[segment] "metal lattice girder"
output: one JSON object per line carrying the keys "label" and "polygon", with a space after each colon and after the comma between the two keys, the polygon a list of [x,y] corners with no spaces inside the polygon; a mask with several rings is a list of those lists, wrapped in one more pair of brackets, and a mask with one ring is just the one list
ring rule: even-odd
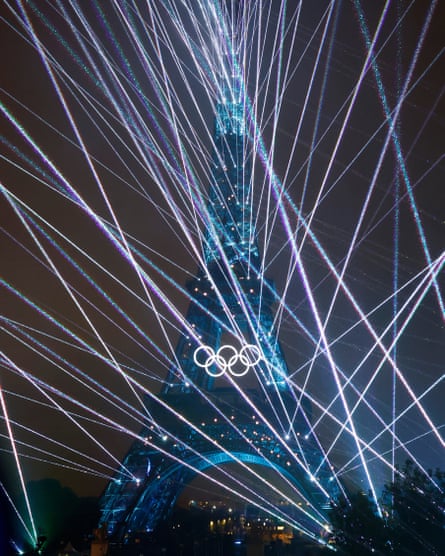
{"label": "metal lattice girder", "polygon": [[[298,442],[288,447],[281,440],[291,428],[294,435],[307,435],[311,411],[310,404],[296,399],[287,384],[288,369],[273,324],[275,293],[272,283],[258,276],[260,261],[256,236],[250,212],[251,163],[247,151],[242,101],[219,104],[216,118],[213,181],[210,188],[208,205],[209,225],[203,237],[206,266],[187,285],[191,300],[185,320],[185,325],[176,347],[175,362],[170,369],[164,388],[158,398],[151,397],[148,407],[151,416],[171,438],[166,441],[150,431],[143,430],[122,464],[136,480],[122,474],[109,484],[102,498],[102,524],[107,524],[109,534],[117,539],[136,532],[153,530],[169,513],[182,489],[197,473],[235,461],[250,465],[271,467],[279,472],[317,515],[326,505],[326,489],[320,485],[328,480],[329,470],[322,467],[316,481],[308,471],[319,467],[320,452],[308,441],[303,452]],[[203,344],[216,353],[228,332],[242,343],[254,346],[261,356],[254,365],[259,387],[244,391],[243,397],[234,386],[219,388],[204,366],[198,366],[193,353]],[[310,529],[310,511],[302,510],[295,504],[296,518],[304,530]],[[262,416],[261,420],[251,414],[253,406]],[[293,457],[284,465],[290,449]]]}

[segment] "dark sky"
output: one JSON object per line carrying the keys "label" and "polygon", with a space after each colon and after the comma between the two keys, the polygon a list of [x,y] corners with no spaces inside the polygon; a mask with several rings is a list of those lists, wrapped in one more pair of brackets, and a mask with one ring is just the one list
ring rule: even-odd
{"label": "dark sky", "polygon": [[[166,138],[173,140],[172,121],[156,92],[171,94],[184,147],[204,196],[208,187],[215,95],[210,90],[208,68],[190,53],[165,10],[159,10],[171,45],[158,33],[159,45],[144,3],[136,2],[139,14],[126,2],[150,65],[143,60],[115,11],[106,3],[100,9],[82,4],[82,13],[104,50],[101,54],[68,2],[61,1],[89,51],[83,51],[68,20],[52,2],[28,2],[26,9],[37,35],[50,55],[62,94],[94,163],[95,179],[43,64],[16,16],[19,8],[1,4],[1,103],[18,123],[15,127],[2,112],[0,176],[4,189],[0,197],[1,303],[1,382],[26,481],[51,475],[80,494],[99,494],[131,442],[130,434],[113,430],[99,415],[103,415],[137,434],[143,424],[135,411],[118,408],[121,399],[140,411],[140,406],[121,376],[89,349],[113,359],[152,392],[159,392],[181,322],[170,316],[162,297],[184,316],[188,301],[180,289],[199,266],[190,244],[199,245],[200,231],[191,218],[191,202],[179,185],[184,183],[184,171],[175,166],[180,154],[177,146],[167,147]],[[292,44],[295,7],[288,5],[284,43],[280,52],[273,47],[281,3],[272,1],[270,12],[263,5],[264,43],[259,72],[258,112],[267,150],[274,146],[273,166],[289,197],[282,202],[292,229],[298,224],[291,202],[308,218],[322,186],[322,193],[310,227],[339,274],[371,185],[369,201],[344,280],[376,331],[382,335],[392,320],[394,276],[397,267],[400,308],[419,285],[428,264],[416,221],[417,216],[432,262],[443,253],[445,212],[443,141],[445,129],[443,7],[439,1],[420,44],[431,2],[391,2],[376,43],[378,75],[369,64],[349,115],[348,108],[368,51],[360,21],[374,34],[384,2],[362,2],[363,18],[354,2],[337,2],[322,44],[326,2],[304,2],[295,39]],[[286,288],[287,269],[294,261],[283,220],[260,194],[264,172],[258,159],[255,166],[259,242],[263,250],[267,222],[273,231],[264,248],[267,271],[287,305],[279,332],[290,372],[298,385],[304,385],[314,346],[301,324],[318,340],[317,324],[297,270]],[[429,288],[397,343],[397,360],[404,382],[418,396],[443,375],[445,346],[443,316],[434,287]],[[346,333],[360,318],[344,293],[340,292],[326,330],[330,342],[342,335],[332,346],[333,358],[347,378],[361,364],[351,383],[362,392],[383,359],[379,348],[363,360],[375,341],[363,323]],[[414,406],[398,421],[397,432],[423,466],[444,465],[443,448],[423,415]],[[311,239],[306,239],[300,251],[322,322],[328,313],[337,282]],[[112,223],[112,216],[97,183],[102,185],[121,228],[141,254],[136,256],[157,289],[151,290],[154,311],[137,275],[90,214]],[[392,370],[386,361],[365,397],[386,423],[391,422]],[[336,390],[327,358],[319,355],[307,382],[307,389],[322,407],[329,404]],[[416,61],[395,128],[398,142],[389,141],[386,153],[378,162],[389,131],[381,95],[384,90],[388,110],[394,111],[415,55]],[[443,381],[421,399],[424,409],[437,428],[444,424]],[[382,423],[361,403],[354,419],[363,438],[369,441],[382,429]],[[1,444],[11,490],[17,494],[9,438],[2,437]],[[288,75],[276,127],[272,118],[277,83]],[[342,463],[352,456],[350,439],[340,440],[332,453]],[[402,412],[412,402],[405,386],[397,379],[397,412]],[[167,191],[187,220],[190,237],[186,236],[165,196]],[[322,440],[334,437],[340,426],[325,418],[319,429]],[[373,475],[381,483],[389,471],[368,454]],[[39,249],[13,207],[14,197],[43,250]],[[255,63],[251,61],[247,84],[248,95],[255,96]],[[45,163],[20,132],[31,135],[50,162]],[[386,432],[374,447],[385,454],[392,444]],[[199,36],[184,13],[184,32],[197,41]],[[73,201],[74,190],[89,205],[90,215]],[[397,322],[402,325],[417,300],[414,296]],[[56,271],[66,280],[83,314],[61,283]],[[356,390],[344,389],[352,406],[357,398]],[[404,156],[402,170],[397,170],[397,154]],[[332,410],[344,421],[338,401]],[[391,333],[385,333],[383,344],[391,346]],[[298,228],[297,242],[300,246],[305,230]],[[402,462],[408,455],[399,448],[396,455]],[[42,382],[32,385],[23,372]],[[443,271],[438,277],[438,287],[444,287]],[[0,434],[7,435],[4,422],[0,422]],[[253,59],[259,50],[250,44]],[[69,468],[85,465],[84,472]],[[142,155],[152,152],[151,163]],[[415,203],[411,205],[406,181]]]}

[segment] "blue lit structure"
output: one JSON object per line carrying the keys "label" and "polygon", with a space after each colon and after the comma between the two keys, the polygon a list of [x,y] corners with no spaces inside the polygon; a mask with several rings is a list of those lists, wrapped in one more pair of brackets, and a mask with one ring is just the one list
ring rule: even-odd
{"label": "blue lit structure", "polygon": [[[305,440],[304,454],[298,439],[307,437],[310,406],[301,407],[287,383],[288,369],[273,324],[275,295],[273,284],[262,276],[260,254],[251,211],[252,177],[248,130],[242,88],[233,84],[222,93],[222,100],[216,107],[212,182],[210,186],[207,205],[208,225],[203,235],[203,245],[205,265],[187,285],[192,300],[187,311],[185,325],[176,347],[176,362],[170,369],[165,386],[158,399],[148,402],[148,408],[155,421],[162,429],[162,433],[154,426],[141,432],[141,440],[133,443],[122,465],[138,479],[134,480],[121,473],[108,486],[102,498],[102,524],[106,526],[111,537],[117,539],[131,539],[133,534],[154,530],[169,513],[182,489],[200,471],[235,460],[259,466],[268,466],[280,471],[322,513],[327,506],[327,498],[315,482],[328,484],[329,470],[324,468],[315,481],[309,470],[317,468],[321,455],[310,438]],[[255,366],[256,382],[240,390],[223,379],[215,379],[196,363],[195,352],[200,345],[209,346],[215,352],[225,344],[238,346],[249,344],[258,347],[263,357]],[[321,528],[303,513],[297,511],[291,516],[316,538]],[[288,447],[306,466],[305,470],[291,457],[283,444],[282,438],[288,438]],[[181,414],[184,419],[179,419],[169,407]],[[219,449],[210,439],[217,440]],[[259,410],[253,414],[253,405]]]}

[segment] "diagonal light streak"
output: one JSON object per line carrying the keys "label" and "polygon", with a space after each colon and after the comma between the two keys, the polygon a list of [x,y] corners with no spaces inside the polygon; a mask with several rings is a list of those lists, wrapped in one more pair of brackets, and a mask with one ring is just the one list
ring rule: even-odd
{"label": "diagonal light streak", "polygon": [[37,541],[37,532],[32,512],[29,498],[25,482],[23,473],[18,454],[15,440],[4,397],[2,388],[0,385],[0,403],[8,433],[8,435],[11,446],[22,491],[23,494],[32,532],[32,539],[34,543]]}
{"label": "diagonal light streak", "polygon": [[[434,282],[435,278],[442,268],[445,262],[445,254],[435,262],[435,268],[433,267],[400,308],[397,313],[388,324],[380,336],[381,340],[386,336],[388,332],[393,331],[394,324],[408,305],[411,303],[415,295],[423,288],[405,320],[398,328],[397,334],[393,337],[391,343],[388,348],[388,351],[392,351],[406,328],[413,317],[417,309]],[[355,414],[354,413],[364,398],[385,362],[384,357],[369,379],[365,387],[361,389],[360,394],[354,406],[351,410],[351,414]],[[368,358],[377,345],[374,345],[368,352],[357,367],[351,374],[345,383],[345,388]],[[326,453],[328,455],[337,441],[343,431],[343,427],[341,427],[331,444]],[[324,411],[314,424],[314,429],[316,428],[324,416]],[[327,411],[333,404],[338,396],[338,393],[326,408]],[[383,423],[386,431],[390,428]],[[394,439],[397,436],[393,435]]]}
{"label": "diagonal light streak", "polygon": [[[376,442],[385,432],[394,430],[393,428],[395,424],[415,406],[415,402],[411,402],[406,408],[399,412],[395,418],[389,423],[376,435],[370,440],[369,444],[370,446]],[[429,479],[432,480],[427,470],[425,470],[418,460],[411,455],[406,446],[413,441],[426,435],[432,434],[431,430],[417,437],[411,441],[407,441],[401,442],[394,434],[394,440],[397,440],[399,448],[400,448],[408,453],[410,457]],[[417,398],[421,399],[434,390],[441,382],[445,380],[445,374],[443,374],[424,390]],[[353,456],[338,470],[338,474],[341,474],[345,472],[355,460],[357,456]],[[445,425],[439,425],[438,430],[443,429]],[[393,453],[388,451],[391,455]]]}
{"label": "diagonal light streak", "polygon": [[[126,375],[113,355],[97,329],[88,316],[66,281],[62,276],[40,241],[38,239],[9,195],[4,191],[6,197],[27,231],[41,252],[54,273],[77,308],[80,312],[107,354],[114,363],[115,367],[125,379]],[[146,411],[145,405],[143,401],[133,389],[134,395],[141,405],[142,408]],[[132,389],[131,385],[127,382],[128,386]]]}
{"label": "diagonal light streak", "polygon": [[[325,68],[323,74],[323,82],[320,89],[320,96],[317,105],[317,112],[313,129],[310,147],[310,153],[315,152],[315,145],[318,129],[321,111],[323,104],[328,75],[328,69],[331,58],[338,18],[339,13],[338,4],[335,6],[334,19],[332,26],[333,28],[328,46],[328,51],[326,55]],[[296,269],[292,256],[289,261],[286,280],[286,284],[279,305],[277,309],[274,323],[279,332],[284,311],[283,301],[286,297],[292,278]],[[307,164],[303,164],[306,168],[305,176],[303,186],[300,203],[300,209],[303,211],[312,163],[312,157],[309,157]],[[289,166],[286,171],[283,183],[288,183],[288,178]],[[295,232],[297,234],[299,229],[298,225]],[[291,154],[288,159],[291,160],[292,156]],[[317,57],[321,54],[319,50]],[[291,148],[294,150],[294,146]],[[278,211],[275,213],[278,215]]]}
{"label": "diagonal light streak", "polygon": [[[329,343],[324,333],[323,327],[318,312],[301,258],[300,252],[293,238],[293,234],[290,228],[289,220],[283,208],[283,188],[278,186],[278,181],[273,170],[268,163],[267,154],[261,157],[263,163],[270,174],[276,200],[283,218],[283,222],[289,237],[304,286],[318,330],[323,340],[323,344],[326,350],[326,353],[336,385],[341,394],[341,398],[344,409],[353,434],[356,445],[359,452],[367,480],[372,492],[378,509],[379,506],[375,490],[366,462],[363,456],[354,423],[351,417],[346,399],[344,395],[334,360],[329,348]],[[309,225],[306,229],[310,230]]]}
{"label": "diagonal light streak", "polygon": [[[69,445],[58,441],[43,434],[38,432],[38,430],[27,427],[18,422],[13,422],[14,426],[31,433],[34,436],[45,441],[49,441],[53,444],[59,447],[76,454],[95,463],[107,468],[111,471],[114,471],[114,467],[110,466],[99,460],[85,453],[80,452]],[[51,453],[44,450],[36,444],[36,445],[27,444],[23,442],[18,442],[22,446],[26,446],[46,454],[50,454],[52,457],[67,461],[73,464],[73,461],[62,457],[55,453]],[[88,468],[79,464],[79,469],[84,469],[84,473],[90,472],[98,473],[90,468]],[[14,395],[14,392],[9,394]]]}
{"label": "diagonal light streak", "polygon": [[31,382],[32,385],[45,397],[78,428],[95,444],[103,451],[114,461],[118,464],[120,464],[119,460],[111,454],[112,453],[103,446],[100,442],[79,423],[70,416],[68,412],[49,395],[47,393],[39,384],[42,381],[39,381],[26,372],[17,365],[4,353],[0,352],[1,356],[9,367],[15,371],[24,378]]}
{"label": "diagonal light streak", "polygon": [[[312,397],[308,395],[305,383],[302,388],[292,381],[290,376],[290,381],[293,385],[300,393],[300,399],[303,397],[308,397],[312,403],[319,408],[322,415],[328,415],[330,419],[332,419],[340,425],[340,421],[335,418],[333,414],[328,410],[331,404],[327,406],[319,404],[319,402]],[[388,427],[379,414],[369,403],[365,398],[363,401],[371,412],[382,424],[384,428],[382,433],[386,431]],[[349,377],[343,372],[339,369],[340,372],[345,381],[345,385],[348,384],[352,387],[357,394],[357,397],[361,395],[362,390],[355,387],[351,381],[351,377]],[[408,451],[406,447],[405,448],[410,459],[416,462],[417,465],[421,468],[420,462],[416,459],[414,455]],[[314,430],[318,421],[313,425],[308,422],[311,432],[316,438],[316,434]],[[306,329],[306,332],[311,339],[314,344],[316,344],[316,340]],[[343,422],[341,425],[343,429],[348,431],[351,435],[351,431],[347,430],[347,425]],[[361,322],[358,322],[345,332],[344,334],[346,334]],[[417,401],[412,403],[410,407],[414,406],[416,402],[424,396],[421,396],[415,400]],[[323,448],[321,451],[324,455],[324,458],[327,458],[326,452]],[[342,337],[340,337],[332,341],[330,345],[332,345]],[[418,278],[416,277],[402,287],[406,287],[411,282]],[[442,257],[437,261],[438,265],[437,273],[440,267],[439,263],[443,257]],[[370,449],[370,443],[364,445],[366,449]],[[304,329],[301,322],[298,322],[299,326],[300,326]],[[389,463],[385,461],[384,463],[389,466],[392,467]],[[355,458],[359,457],[358,454],[354,456]],[[366,316],[369,317],[373,311]],[[382,306],[387,300],[381,303]],[[359,442],[363,443],[362,438]],[[374,310],[378,310],[377,306]],[[422,282],[425,280],[423,278]],[[422,300],[420,298],[419,302]]]}
{"label": "diagonal light streak", "polygon": [[[52,458],[51,460],[47,459],[43,460],[43,456],[40,457],[27,455],[21,452],[20,457],[24,458],[35,459],[39,461],[43,461],[50,464],[72,469],[81,473],[91,475],[110,480],[113,476],[109,474],[100,473],[91,468],[81,464],[74,462],[70,459],[61,456],[55,453],[49,452],[37,446],[21,441],[17,441],[16,444],[20,446],[22,449],[27,448]],[[32,429],[27,429],[28,432],[36,433]],[[0,437],[5,437],[4,435],[0,435]],[[7,453],[7,450],[1,450]]]}
{"label": "diagonal light streak", "polygon": [[[253,405],[252,404],[248,398],[244,396],[246,400],[252,407],[257,413],[260,413],[257,408]],[[153,395],[149,392],[144,390],[144,393],[147,395],[151,396]],[[170,410],[171,412],[171,410],[167,404],[166,407]],[[35,378],[31,380],[33,380],[33,384],[36,379]],[[227,419],[227,417],[222,414],[221,415]],[[70,398],[73,403],[75,401],[71,398]],[[62,393],[58,392],[59,395],[62,395],[60,394]],[[176,417],[177,416],[179,415],[175,413]],[[135,380],[133,379],[129,379],[133,381]],[[57,403],[57,407],[61,407],[58,405]],[[85,410],[85,408],[82,404],[82,406]],[[198,431],[201,429],[195,429]],[[54,390],[52,387],[50,388],[53,390]],[[217,409],[215,406],[214,409]],[[295,455],[292,456],[295,458]],[[49,387],[49,385],[46,386]],[[103,417],[102,414],[101,417]],[[189,424],[190,426],[192,425],[190,424]],[[208,437],[207,440],[209,440]],[[218,411],[219,413],[219,410]],[[287,446],[286,447],[287,449]]]}
{"label": "diagonal light streak", "polygon": [[[85,144],[71,112],[49,63],[39,40],[20,0],[19,0],[22,13],[27,23],[28,28],[38,49],[41,59],[49,76],[73,131],[85,156],[88,166],[100,191],[115,225],[119,233],[122,243],[122,247],[127,257],[127,259],[135,271],[150,303],[154,310],[154,302],[133,256],[120,225],[92,161],[90,157]],[[163,332],[169,346],[174,354],[174,349],[170,342],[169,337],[160,318],[157,317],[160,328]],[[94,331],[94,328],[81,309],[83,315]],[[80,310],[80,308],[68,289],[68,292]],[[145,407],[142,399],[138,398],[140,402],[142,407]],[[105,349],[107,350],[106,345],[102,342]],[[124,378],[126,373],[121,373]],[[119,369],[119,364],[115,366]],[[136,391],[134,394],[138,397]],[[111,353],[108,354],[113,357]],[[153,312],[157,315],[156,311]],[[64,284],[63,278],[62,283]]]}
{"label": "diagonal light streak", "polygon": [[[342,290],[362,321],[384,355],[386,359],[395,370],[399,379],[416,405],[423,417],[429,425],[437,438],[443,445],[443,440],[437,429],[426,411],[420,403],[405,377],[393,360],[390,353],[381,341],[377,333],[345,282],[340,280],[339,274],[335,266],[313,232],[307,224],[296,206],[285,192],[285,196],[287,203],[291,206],[293,211],[300,219],[308,233],[308,235],[332,274],[336,280],[340,282]],[[289,220],[287,215],[282,207],[282,216],[286,226],[289,227]],[[298,251],[297,246],[290,240],[294,252]],[[275,178],[274,187],[279,187],[279,183],[277,178]],[[288,227],[288,233],[292,238],[292,232]]]}
{"label": "diagonal light streak", "polygon": [[[396,151],[397,159],[410,202],[410,206],[413,213],[414,219],[422,246],[424,250],[427,263],[432,265],[432,259],[418,210],[413,193],[411,184],[397,131],[392,122],[390,127],[391,137]],[[430,6],[419,38],[417,44],[413,59],[406,80],[406,84],[403,89],[397,108],[399,110],[402,103],[408,82],[411,78],[414,67],[420,52],[435,9],[437,5],[437,0],[433,0]],[[379,91],[379,96],[387,119],[391,121],[390,111],[386,95],[378,67],[374,60],[372,60],[372,66]],[[361,6],[360,0],[353,0],[358,14],[362,32],[367,43],[369,42],[369,33]],[[445,307],[438,283],[435,281],[434,286],[438,303],[441,310],[443,320],[445,320]],[[443,47],[442,53],[445,51]]]}
{"label": "diagonal light streak", "polygon": [[[373,70],[377,82],[387,49],[400,28],[399,20],[387,25],[392,14],[387,5],[369,13],[380,17],[387,8],[384,30],[368,38],[366,17],[355,23],[364,38],[363,60],[361,50],[353,53],[355,66],[349,68],[338,55],[352,52],[341,40],[333,17],[328,22],[327,13],[339,15],[339,30],[349,13],[333,1],[321,9],[308,8],[302,3],[175,2],[141,4],[117,1],[88,9],[76,0],[56,1],[43,8],[38,3],[27,3],[28,17],[8,6],[21,40],[46,60],[79,134],[75,141],[56,135],[83,157],[81,169],[105,206],[106,218],[63,174],[4,104],[1,113],[25,148],[4,142],[8,168],[93,223],[140,288],[135,289],[94,257],[94,248],[66,236],[53,224],[59,215],[46,220],[27,204],[27,192],[9,194],[31,231],[23,242],[6,231],[8,244],[20,245],[21,253],[55,281],[58,277],[33,239],[35,235],[90,321],[106,323],[95,332],[59,316],[56,307],[48,311],[2,282],[11,299],[16,296],[40,317],[41,331],[26,325],[25,318],[3,320],[13,343],[53,367],[70,373],[70,382],[93,388],[91,393],[100,402],[108,395],[100,379],[95,385],[74,365],[74,359],[62,357],[64,348],[96,358],[100,365],[125,376],[140,396],[158,404],[158,395],[144,392],[153,379],[157,389],[166,387],[171,372],[177,385],[188,379],[181,370],[173,345],[176,333],[199,340],[182,315],[182,304],[191,302],[222,330],[241,340],[247,329],[255,342],[268,330],[261,330],[261,313],[246,293],[224,250],[224,223],[208,209],[212,195],[231,211],[220,186],[213,183],[212,167],[215,147],[207,112],[217,109],[223,90],[238,89],[246,116],[246,158],[253,157],[252,184],[243,184],[246,206],[242,218],[250,218],[249,234],[263,246],[259,266],[250,251],[241,251],[249,276],[258,276],[262,296],[277,300],[273,335],[268,345],[272,352],[279,337],[292,364],[289,376],[283,376],[293,400],[287,408],[276,384],[264,388],[258,369],[251,375],[270,410],[257,418],[273,438],[284,442],[286,432],[298,448],[297,459],[288,453],[299,474],[317,477],[306,451],[317,445],[326,467],[336,466],[335,450],[341,433],[353,452],[340,456],[349,462],[332,478],[352,472],[366,474],[369,485],[377,484],[376,464],[391,473],[395,457],[379,450],[378,438],[393,440],[393,452],[412,454],[397,425],[410,411],[420,413],[433,437],[444,443],[428,412],[427,393],[437,393],[440,379],[417,396],[406,369],[399,368],[404,337],[409,338],[408,323],[435,318],[426,296],[433,295],[431,277],[439,284],[439,256],[420,271],[414,256],[398,259],[398,281],[394,271],[390,295],[387,283],[377,281],[385,264],[395,268],[389,247],[381,254],[372,234],[387,227],[390,212],[399,215],[396,230],[403,225],[403,204],[408,199],[414,219],[421,206],[415,204],[413,190],[440,169],[441,156],[395,200],[378,184],[391,142],[398,157],[400,111],[409,107],[411,96],[438,58],[437,55],[414,82],[412,76],[421,47],[424,51],[428,14],[402,88],[400,86],[392,109],[379,118],[345,163],[339,159],[350,138],[357,132],[353,117],[365,108],[358,103],[361,90],[385,106],[387,92],[379,85],[372,91],[360,72]],[[192,266],[206,272],[206,249],[214,248],[217,269],[225,276],[243,324],[200,306],[175,275],[195,277],[173,251],[166,257],[147,239],[148,246],[127,232],[112,186],[116,183],[159,215]],[[335,239],[347,255],[339,259],[329,245],[340,228],[319,221],[344,179],[369,177],[367,199],[357,214],[352,241],[345,233]],[[375,380],[387,362],[394,381],[408,401],[402,412],[387,419],[370,395],[378,387]],[[121,417],[159,427],[153,449],[161,441],[162,424],[112,393],[105,407],[112,409],[115,402]],[[143,363],[137,363],[107,335],[110,323],[125,345],[127,338],[148,357],[147,367],[155,369],[144,376]],[[342,92],[341,108],[329,122],[328,84],[354,79],[350,94]],[[71,404],[83,407],[80,395],[56,391],[54,385],[38,384],[81,424],[85,417],[67,410]],[[227,414],[192,380],[186,386],[236,434]],[[401,174],[409,156],[416,157],[417,142],[434,114],[429,111],[398,166]],[[156,329],[142,326],[126,310],[125,300],[133,301],[143,314],[147,309]],[[95,423],[136,441],[136,436],[121,423],[107,421],[98,411]],[[376,266],[369,278],[352,266],[352,255],[368,255]],[[306,421],[312,442],[306,444],[293,427],[299,413]],[[352,372],[347,371],[341,354],[361,333],[364,340],[352,348]],[[209,271],[215,306],[231,311]],[[377,148],[373,174],[356,169]],[[310,401],[319,418],[313,423],[298,402]],[[266,498],[255,501],[278,517],[283,512]],[[226,384],[248,404],[248,393],[230,379]],[[296,205],[297,177],[305,174],[301,206]],[[44,27],[36,42],[28,25],[32,18]],[[266,271],[280,273],[278,292],[266,278]],[[280,153],[290,124],[298,130]],[[317,383],[317,370],[327,368],[326,385]],[[97,333],[113,355],[115,363],[103,347],[97,351]],[[288,121],[293,108],[301,109],[301,120]],[[297,83],[303,100],[289,99]],[[372,418],[372,426],[359,418],[359,409]],[[366,13],[359,1],[355,0],[355,14]],[[299,169],[300,150],[310,149]],[[308,189],[319,172],[323,183]],[[288,370],[269,366],[275,377]],[[305,211],[308,199],[318,198],[310,211]],[[52,124],[36,115],[40,127]],[[286,493],[295,504],[296,491]],[[91,135],[102,144],[88,144]],[[199,453],[189,471],[196,471]],[[334,149],[328,153],[322,151],[327,143]],[[325,166],[314,165],[320,155]],[[169,447],[165,457],[176,457]],[[60,44],[60,53],[48,45]],[[54,323],[56,334],[46,333]],[[255,487],[247,495],[255,500]]]}
{"label": "diagonal light streak", "polygon": [[[323,326],[325,330],[330,318],[340,289],[340,285],[343,281],[350,259],[356,243],[357,237],[370,202],[373,191],[377,181],[390,140],[393,136],[399,113],[401,106],[400,100],[393,118],[391,120],[389,128],[377,162],[373,177],[364,202],[345,258],[342,264],[342,268],[336,288],[331,300]],[[410,71],[407,76],[402,90],[402,94],[400,98],[403,98],[403,94],[406,90],[408,86],[414,66],[414,60],[411,66]],[[317,345],[311,365],[311,368],[320,346]],[[435,275],[433,275],[434,284],[436,282]],[[309,220],[309,227],[311,223]]]}
{"label": "diagonal light streak", "polygon": [[30,540],[34,543],[36,538],[35,534],[31,533],[31,532],[23,517],[19,511],[16,505],[2,482],[0,480],[0,488],[2,492],[13,509],[15,514],[19,520],[24,530],[28,536]]}
{"label": "diagonal light streak", "polygon": [[[192,427],[198,432],[207,440],[213,444],[217,449],[222,451],[233,459],[249,472],[254,473],[257,479],[263,480],[260,475],[256,474],[239,459],[221,446],[213,439],[207,435],[200,429],[189,422],[179,413],[175,412],[170,406],[161,400],[159,398],[157,401],[176,416],[180,420],[185,422]],[[28,376],[41,393],[45,393],[46,388],[54,393],[67,399],[103,419],[108,423],[112,423],[112,421],[103,415],[97,413],[91,408],[80,403],[66,394],[46,384],[45,386],[40,380]],[[60,405],[47,395],[45,396],[59,409],[61,409]],[[12,364],[21,374],[28,375],[22,371],[9,360],[6,358],[9,364]],[[153,394],[147,390],[144,390],[145,394],[153,398]],[[124,428],[120,425],[115,424],[120,431]],[[171,453],[167,452],[165,453],[170,457],[174,457]],[[280,495],[287,498],[285,494],[279,491]],[[161,451],[163,450],[157,445],[155,447]],[[69,415],[66,411],[62,410],[65,415]],[[176,441],[181,442],[177,437]],[[136,382],[136,386],[141,387]],[[300,510],[306,513],[304,509]],[[191,449],[188,445],[187,449]],[[313,519],[313,516],[309,516]],[[44,386],[45,390],[42,389]]]}
{"label": "diagonal light streak", "polygon": [[[106,388],[79,369],[70,364],[51,350],[27,334],[22,333],[31,343],[27,342],[3,327],[0,327],[2,330],[34,352],[68,376],[75,382],[79,383],[94,393],[100,398],[124,413],[126,418],[132,418],[142,427],[146,418],[146,414],[136,410],[135,408],[123,400],[113,392]],[[17,330],[16,326],[9,324],[13,329]],[[71,368],[73,372],[68,371],[65,367]],[[60,364],[55,362],[60,360]],[[32,346],[36,343],[37,347]],[[62,366],[63,364],[67,367]]]}

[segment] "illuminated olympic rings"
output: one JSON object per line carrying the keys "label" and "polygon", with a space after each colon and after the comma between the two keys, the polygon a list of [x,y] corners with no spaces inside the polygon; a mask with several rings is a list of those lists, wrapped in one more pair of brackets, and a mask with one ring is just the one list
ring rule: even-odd
{"label": "illuminated olympic rings", "polygon": [[[195,351],[193,357],[195,364],[199,367],[205,369],[208,375],[214,378],[221,377],[227,370],[233,377],[241,377],[248,373],[248,369],[258,364],[262,357],[260,349],[256,345],[250,344],[246,344],[238,351],[232,345],[223,345],[215,352],[212,347],[205,345],[199,346]],[[242,370],[236,370],[234,366],[241,362]]]}

